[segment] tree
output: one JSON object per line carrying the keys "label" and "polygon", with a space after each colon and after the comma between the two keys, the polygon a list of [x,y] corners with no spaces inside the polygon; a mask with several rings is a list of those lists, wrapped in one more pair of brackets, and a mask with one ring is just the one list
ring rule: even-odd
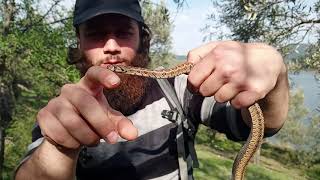
{"label": "tree", "polygon": [[320,80],[319,76],[320,74],[320,44],[319,42],[311,46],[310,47],[308,50],[308,56],[301,60],[293,64],[294,70],[298,70],[298,71],[303,69],[307,69],[316,70],[317,73],[316,76],[317,79]]}
{"label": "tree", "polygon": [[172,47],[172,39],[170,35],[171,34],[172,22],[170,23],[169,12],[165,5],[164,1],[161,1],[160,4],[154,4],[149,0],[145,0],[141,2],[143,10],[143,15],[145,19],[146,24],[150,27],[153,35],[151,40],[150,57],[152,62],[151,67],[166,66],[170,65],[170,61],[174,60],[174,56],[171,51]]}
{"label": "tree", "polygon": [[[60,0],[54,0],[48,2],[50,6],[47,11],[43,13],[39,12],[39,1],[29,0],[16,1],[14,0],[2,0],[0,12],[1,16],[0,21],[0,81],[0,179],[2,179],[2,174],[4,159],[4,147],[10,137],[6,137],[7,128],[12,124],[15,117],[25,117],[20,113],[32,112],[33,108],[38,108],[43,105],[44,100],[55,95],[57,87],[64,83],[68,82],[75,77],[71,71],[65,69],[66,64],[62,58],[66,52],[65,47],[69,31],[58,29],[61,27],[59,23],[63,21],[61,13],[62,11],[59,7]],[[23,112],[17,110],[23,108]],[[57,26],[54,29],[53,24]]]}
{"label": "tree", "polygon": [[307,151],[309,156],[306,156],[309,158],[303,162],[306,162],[310,164],[308,165],[316,164],[320,165],[320,148],[319,143],[320,145],[320,131],[319,133],[320,125],[320,115],[318,114],[312,116],[311,119],[308,129],[307,136],[312,138],[308,139],[307,147],[306,151]]}
{"label": "tree", "polygon": [[[49,7],[44,9],[41,5],[41,1],[35,0],[23,0],[19,1],[11,0],[3,0],[1,5],[0,14],[0,91],[0,114],[0,136],[0,180],[2,179],[2,170],[5,169],[5,178],[10,179],[9,177],[22,156],[24,155],[25,150],[31,139],[30,134],[38,110],[48,102],[48,100],[57,95],[58,91],[62,85],[71,82],[76,82],[79,78],[79,74],[75,67],[67,65],[67,47],[75,42],[75,33],[72,24],[72,14],[71,10],[64,9],[61,4],[62,0],[56,0],[46,1]],[[161,3],[160,6],[148,5],[145,16],[147,20],[154,32],[154,37],[152,45],[154,59],[169,59],[170,42],[170,27],[169,18],[164,3]],[[155,23],[163,22],[160,19],[167,19],[168,21],[158,28]],[[166,53],[156,48],[162,48]],[[3,160],[5,160],[3,169]]]}
{"label": "tree", "polygon": [[283,146],[288,147],[294,149],[299,148],[300,145],[305,144],[305,136],[307,132],[307,127],[303,121],[302,120],[307,118],[308,113],[309,113],[307,109],[303,105],[304,99],[304,95],[302,90],[298,90],[294,92],[291,91],[290,95],[290,99],[288,117],[286,121],[284,126],[279,133],[274,136],[280,141]]}
{"label": "tree", "polygon": [[217,33],[214,29],[221,32],[221,27],[229,29],[230,33],[222,36],[221,38],[228,38],[245,42],[262,41],[271,44],[279,49],[284,53],[288,52],[288,48],[293,47],[292,44],[298,44],[302,42],[308,34],[314,33],[314,32],[320,23],[320,19],[314,16],[318,11],[316,7],[309,7],[301,0],[257,0],[259,1],[243,0],[236,1],[230,0],[223,1],[214,1],[213,6],[217,8],[213,13],[209,14],[208,18],[209,22],[202,30],[207,33],[206,38],[212,38],[213,35]]}

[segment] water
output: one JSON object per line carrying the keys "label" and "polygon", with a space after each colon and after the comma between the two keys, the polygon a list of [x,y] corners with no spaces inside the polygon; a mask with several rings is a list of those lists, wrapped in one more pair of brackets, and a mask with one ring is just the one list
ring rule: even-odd
{"label": "water", "polygon": [[315,111],[317,107],[318,109],[320,106],[320,82],[315,79],[314,75],[315,73],[311,71],[302,71],[302,72],[295,74],[289,74],[289,79],[291,83],[294,83],[294,89],[299,88],[303,90],[304,94],[304,105],[311,111]]}
{"label": "water", "polygon": [[[318,81],[314,78],[315,73],[311,71],[302,71],[302,72],[295,74],[289,74],[289,79],[290,83],[293,83],[293,89],[297,89],[298,88],[302,90],[303,90],[304,96],[304,104],[308,109],[310,112],[314,112],[318,113],[320,112],[315,109],[320,108],[320,81]],[[277,144],[281,146],[283,143],[282,141],[277,139],[277,136],[270,137],[267,141]],[[306,123],[311,119],[306,118],[301,120]]]}

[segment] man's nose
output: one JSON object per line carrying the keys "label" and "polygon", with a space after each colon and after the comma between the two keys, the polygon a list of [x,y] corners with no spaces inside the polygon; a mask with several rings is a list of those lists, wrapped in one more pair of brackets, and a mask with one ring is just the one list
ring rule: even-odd
{"label": "man's nose", "polygon": [[118,54],[120,51],[120,47],[116,39],[112,37],[111,37],[107,38],[107,39],[104,46],[103,50],[105,54]]}

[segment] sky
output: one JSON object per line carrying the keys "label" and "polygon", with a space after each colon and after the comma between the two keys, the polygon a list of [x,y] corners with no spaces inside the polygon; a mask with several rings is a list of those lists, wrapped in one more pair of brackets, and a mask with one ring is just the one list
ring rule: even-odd
{"label": "sky", "polygon": [[176,3],[175,5],[172,0],[166,0],[166,2],[170,11],[171,16],[174,26],[172,33],[173,43],[173,50],[175,54],[185,55],[191,50],[205,43],[203,43],[204,34],[199,30],[204,27],[206,23],[206,18],[212,8],[211,0],[203,0],[199,1],[191,0],[186,0],[187,4],[178,12],[177,11]]}
{"label": "sky", "polygon": [[[167,6],[168,5],[174,26],[172,34],[173,42],[173,50],[175,54],[182,55],[187,55],[188,51],[201,45],[204,44],[203,39],[205,35],[203,32],[200,32],[200,29],[204,27],[207,22],[208,22],[207,17],[210,13],[214,12],[214,7],[212,4],[212,0],[184,0],[187,2],[187,6],[185,5],[182,10],[177,13],[176,9],[176,4],[174,4],[173,0],[165,0]],[[309,7],[313,5],[317,0],[306,0],[302,2]],[[307,37],[304,42],[308,43],[308,41],[313,42],[314,37]],[[159,2],[162,0],[152,0],[155,2]],[[217,38],[213,38],[212,40],[219,39]],[[225,29],[221,31],[229,31]]]}

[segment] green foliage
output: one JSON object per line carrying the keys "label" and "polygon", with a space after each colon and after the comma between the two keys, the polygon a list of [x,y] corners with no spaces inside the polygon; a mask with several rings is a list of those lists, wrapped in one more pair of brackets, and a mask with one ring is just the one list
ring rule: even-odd
{"label": "green foliage", "polygon": [[300,53],[302,56],[292,59],[288,62],[287,61],[289,70],[293,72],[298,72],[302,70],[308,70],[315,71],[316,73],[316,77],[319,81],[320,65],[320,48],[319,44],[312,44],[314,45],[309,45],[307,49],[306,48],[305,53]]}
{"label": "green foliage", "polygon": [[286,121],[285,124],[281,130],[275,137],[281,141],[282,146],[291,147],[297,147],[302,144],[304,144],[305,139],[304,137],[306,133],[307,129],[303,120],[307,117],[308,111],[303,105],[304,99],[304,95],[302,90],[298,90],[298,91],[290,93],[290,97],[289,108],[288,116]]}
{"label": "green foliage", "polygon": [[269,143],[263,143],[262,146],[261,154],[266,157],[271,158],[279,162],[288,166],[298,166],[299,164],[299,160],[298,156],[299,156],[298,152],[290,148],[288,148],[280,146],[273,145]]}
{"label": "green foliage", "polygon": [[309,56],[307,57],[303,63],[299,63],[304,66],[301,68],[303,69],[312,69],[317,70],[318,73],[320,73],[320,46],[319,44],[317,45],[310,50],[311,52]]}
{"label": "green foliage", "polygon": [[[71,12],[69,12],[59,5],[60,0],[56,0],[45,2],[51,5],[47,12],[40,12],[40,1],[26,0],[17,2],[15,17],[11,24],[7,34],[0,36],[0,88],[2,82],[5,87],[11,87],[10,92],[14,98],[14,102],[12,105],[12,121],[6,125],[7,136],[5,140],[5,161],[4,168],[5,172],[4,179],[12,179],[11,175],[14,169],[23,156],[26,151],[27,146],[31,141],[31,132],[38,110],[46,104],[48,100],[57,95],[61,86],[66,83],[75,82],[79,80],[79,74],[75,67],[68,65],[66,60],[67,56],[67,47],[75,41],[75,33],[72,24]],[[171,40],[170,36],[171,22],[169,22],[169,15],[164,3],[159,6],[154,6],[144,2],[146,21],[150,26],[153,31],[152,49],[151,54],[155,65],[163,64],[173,57],[169,51],[171,48]],[[0,9],[0,13],[4,13]]]}
{"label": "green foliage", "polygon": [[142,3],[143,11],[143,15],[147,24],[151,30],[153,35],[151,42],[150,55],[152,61],[151,68],[154,68],[160,66],[167,67],[174,58],[174,56],[171,51],[172,49],[172,40],[170,34],[172,29],[172,23],[169,17],[169,12],[165,5],[164,1],[161,1],[159,5],[155,5],[149,0],[143,0]]}
{"label": "green foliage", "polygon": [[[0,87],[7,87],[8,93],[3,97],[13,99],[11,109],[12,113],[10,117],[11,121],[5,124],[7,135],[5,141],[5,162],[4,166],[5,174],[5,178],[10,179],[14,168],[18,163],[25,152],[27,146],[31,141],[31,128],[35,121],[35,117],[38,109],[46,104],[49,98],[56,96],[58,92],[58,88],[63,84],[74,81],[79,78],[77,71],[72,67],[68,66],[66,62],[66,47],[70,38],[73,34],[73,30],[70,22],[58,23],[48,23],[53,20],[58,22],[59,18],[65,19],[62,12],[55,8],[60,1],[48,2],[53,4],[48,12],[43,15],[38,10],[38,1],[26,0],[17,3],[15,7],[16,11],[12,14],[14,21],[10,21],[10,25],[6,29],[6,33],[2,33],[0,37],[0,67],[1,65]],[[2,13],[7,13],[3,10]]]}
{"label": "green foliage", "polygon": [[[268,141],[262,145],[261,152],[262,158],[267,158],[272,159],[291,168],[298,168],[306,171],[307,176],[313,179],[317,179],[319,176],[320,150],[319,152],[320,126],[320,120],[319,115],[310,114],[312,118],[308,119],[309,111],[303,106],[304,94],[300,89],[295,91],[291,91],[288,118],[284,126],[279,133],[275,135],[275,139],[279,142],[280,145],[276,145]],[[236,153],[238,152],[242,145],[241,143],[233,142],[229,140],[223,135],[203,126],[200,126],[196,139],[197,146],[207,146],[206,150],[211,151],[224,156],[225,157],[234,158]],[[202,179],[224,179],[228,177],[225,173],[230,172],[227,164],[223,164],[220,160],[215,159],[211,164],[206,158],[200,159],[204,165],[196,172],[196,176]],[[256,172],[264,172],[264,170],[258,169],[253,170],[252,175],[249,170],[248,178],[254,179],[258,177],[264,179],[286,179],[285,173],[279,176],[274,175],[270,176],[271,172],[266,172],[261,174]]]}
{"label": "green foliage", "polygon": [[305,147],[303,153],[304,153],[303,160],[304,164],[308,167],[312,166],[314,164],[320,164],[320,145],[319,147],[320,141],[320,130],[319,132],[320,126],[320,115],[318,114],[311,117],[310,122],[308,125],[308,130],[306,134],[306,140]]}
{"label": "green foliage", "polygon": [[14,116],[13,122],[7,132],[5,155],[4,179],[12,179],[13,171],[16,166],[17,166],[18,162],[22,160],[22,156],[26,153],[26,148],[31,141],[31,130],[34,124],[35,118],[36,110],[30,107],[29,107],[22,103],[18,102],[15,112],[13,118]]}
{"label": "green foliage", "polygon": [[320,164],[317,164],[313,166],[306,170],[306,172],[309,178],[310,176],[310,179],[318,179],[320,176]]}
{"label": "green foliage", "polygon": [[280,132],[276,135],[276,139],[280,141],[282,147],[290,148],[296,151],[294,156],[292,153],[287,154],[287,156],[284,154],[284,161],[286,157],[296,164],[305,165],[303,166],[309,167],[313,164],[320,163],[320,145],[320,134],[319,130],[320,124],[320,119],[319,115],[315,114],[310,114],[311,118],[307,118],[308,113],[307,109],[303,105],[303,93],[301,90],[291,94],[289,108],[289,112],[287,120],[284,126]]}
{"label": "green foliage", "polygon": [[210,146],[212,142],[212,139],[216,138],[215,137],[215,133],[216,135],[215,131],[212,130],[204,126],[199,126],[199,128],[197,132],[196,140],[197,144],[204,144]]}
{"label": "green foliage", "polygon": [[[293,1],[285,1],[263,0],[256,1],[244,0],[238,1],[226,0],[224,1],[214,1],[213,4],[216,9],[210,14],[209,19],[212,23],[205,28],[209,34],[213,35],[212,27],[224,26],[230,29],[230,34],[223,35],[223,37],[229,38],[246,42],[255,41],[260,41],[268,43],[280,48],[284,48],[291,43],[290,40],[295,40],[297,43],[302,37],[300,32],[306,32],[304,25],[313,24],[308,20],[312,19],[311,14],[315,12],[315,8],[308,8],[301,0]],[[221,28],[218,29],[220,32]]]}
{"label": "green foliage", "polygon": [[[231,171],[232,167],[233,159],[228,159],[221,156],[215,154],[211,152],[210,148],[203,146],[197,146],[198,157],[200,162],[200,168],[194,170],[195,179],[208,180],[214,180],[231,179]],[[301,171],[298,169],[287,169],[281,165],[272,162],[263,163],[259,165],[249,165],[245,175],[245,179],[250,179],[254,180],[258,179],[265,180],[277,180],[298,179],[304,179],[306,178],[298,174]]]}
{"label": "green foliage", "polygon": [[204,126],[200,126],[196,137],[196,143],[200,145],[203,145],[211,147],[211,148],[216,150],[225,152],[230,153],[235,153],[239,151],[242,146],[242,144],[228,140],[224,134],[218,133],[215,131],[209,128]]}
{"label": "green foliage", "polygon": [[232,160],[230,159],[227,160],[223,158],[210,153],[210,150],[206,149],[205,151],[201,151],[198,147],[197,152],[200,164],[200,167],[197,169],[195,169],[195,179],[211,180],[214,179],[230,179],[232,163]]}

